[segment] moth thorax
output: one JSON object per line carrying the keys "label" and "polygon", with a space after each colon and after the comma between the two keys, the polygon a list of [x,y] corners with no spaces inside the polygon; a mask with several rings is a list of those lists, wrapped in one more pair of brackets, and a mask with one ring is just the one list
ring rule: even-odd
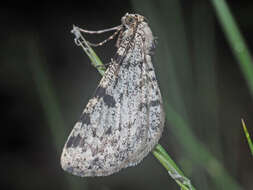
{"label": "moth thorax", "polygon": [[139,23],[144,21],[144,17],[140,15],[136,14],[130,14],[126,13],[126,15],[122,17],[121,21],[123,25],[127,28],[132,28],[137,26],[138,24]]}

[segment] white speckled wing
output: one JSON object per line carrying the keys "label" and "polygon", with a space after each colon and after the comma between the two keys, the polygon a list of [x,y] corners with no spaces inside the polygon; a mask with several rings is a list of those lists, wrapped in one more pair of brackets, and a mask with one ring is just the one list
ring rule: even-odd
{"label": "white speckled wing", "polygon": [[104,176],[112,174],[124,168],[138,164],[151,150],[157,144],[162,132],[164,124],[164,115],[162,105],[162,99],[155,75],[149,52],[150,52],[153,41],[153,37],[151,32],[146,23],[138,25],[137,32],[127,30],[123,33],[119,49],[118,49],[114,63],[108,68],[97,89],[94,97],[90,99],[79,120],[74,127],[64,147],[61,159],[63,169],[75,175],[82,176]]}

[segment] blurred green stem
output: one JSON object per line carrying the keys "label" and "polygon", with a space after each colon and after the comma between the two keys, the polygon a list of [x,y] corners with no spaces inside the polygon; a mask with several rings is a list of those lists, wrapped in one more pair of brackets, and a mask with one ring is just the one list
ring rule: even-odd
{"label": "blurred green stem", "polygon": [[225,33],[225,35],[233,51],[234,55],[239,62],[239,65],[247,82],[249,88],[252,96],[253,96],[253,65],[252,58],[249,51],[247,46],[242,36],[234,18],[233,17],[231,12],[225,0],[211,0],[212,3],[214,7],[219,21]]}
{"label": "blurred green stem", "polygon": [[31,46],[29,52],[30,53],[29,58],[30,58],[29,65],[32,72],[32,76],[35,84],[36,89],[38,93],[41,104],[43,108],[46,119],[50,128],[53,139],[56,146],[57,153],[60,154],[60,151],[63,146],[62,145],[62,139],[63,141],[65,135],[63,130],[64,126],[63,118],[59,108],[58,102],[55,94],[53,89],[52,82],[47,71],[44,67],[44,61],[45,63],[44,57],[41,56],[39,51],[35,43],[32,42],[30,45]]}
{"label": "blurred green stem", "polygon": [[184,139],[185,143],[183,144],[184,148],[188,151],[190,156],[195,160],[197,160],[200,165],[207,169],[207,170],[214,180],[218,187],[225,187],[226,189],[233,190],[238,190],[242,189],[238,183],[231,177],[225,169],[220,163],[211,153],[205,146],[205,145],[198,140],[194,135],[191,130],[190,126],[185,121],[170,105],[165,102],[166,113],[166,117],[169,123],[174,124],[172,125],[178,126],[176,131],[172,130],[173,134],[171,135],[175,135],[178,139]]}
{"label": "blurred green stem", "polygon": [[248,142],[249,146],[252,156],[253,156],[253,143],[252,142],[249,134],[245,123],[243,119],[241,119],[242,124],[245,135]]}
{"label": "blurred green stem", "polygon": [[[59,159],[63,145],[63,140],[66,136],[63,129],[65,129],[64,120],[61,113],[52,83],[50,76],[47,71],[47,69],[43,66],[46,61],[43,56],[42,57],[38,48],[39,47],[36,40],[31,42],[25,42],[28,44],[29,50],[28,48],[29,54],[29,61],[28,61],[32,74],[36,89],[38,93],[42,107],[43,107],[44,113],[50,129],[51,130],[52,138],[56,147],[56,157]],[[64,180],[69,184],[69,188],[73,190],[85,189],[85,181],[81,183],[68,174],[64,173],[66,178]]]}
{"label": "blurred green stem", "polygon": [[183,190],[195,190],[195,188],[191,185],[191,181],[187,178],[184,175],[182,171],[178,168],[176,164],[167,153],[160,144],[157,144],[153,151],[152,152],[154,156],[155,156],[168,172],[169,174]]}

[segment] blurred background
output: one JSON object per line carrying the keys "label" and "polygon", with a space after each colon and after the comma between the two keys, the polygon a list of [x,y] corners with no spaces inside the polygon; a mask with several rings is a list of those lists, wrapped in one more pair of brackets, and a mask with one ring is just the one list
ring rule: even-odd
{"label": "blurred background", "polygon": [[[62,3],[55,3],[51,1],[40,1],[32,3],[23,1],[15,2],[11,1],[1,5],[0,10],[0,87],[1,123],[0,190],[10,190],[55,189],[70,190],[151,189],[180,189],[175,182],[152,154],[136,167],[126,169],[112,176],[95,178],[80,178],[64,172],[60,166],[60,154],[68,135],[97,86],[101,77],[83,51],[73,43],[74,36],[70,32],[73,24],[89,30],[99,30],[119,25],[121,17],[127,12],[143,14],[147,19],[154,35],[158,37],[158,44],[154,60],[154,64],[165,103],[167,118],[165,130],[160,143],[183,171],[197,189],[205,190],[222,189],[253,189],[253,161],[242,128],[240,120],[244,118],[251,136],[253,136],[252,97],[248,86],[217,19],[211,1],[194,0],[184,1],[176,0],[138,1],[95,0],[89,1]],[[253,2],[248,0],[240,1],[228,1],[228,3],[247,43],[251,51],[253,43]],[[95,49],[104,63],[108,63],[116,51],[115,40]],[[84,36],[91,42],[99,42],[107,38],[110,34]]]}

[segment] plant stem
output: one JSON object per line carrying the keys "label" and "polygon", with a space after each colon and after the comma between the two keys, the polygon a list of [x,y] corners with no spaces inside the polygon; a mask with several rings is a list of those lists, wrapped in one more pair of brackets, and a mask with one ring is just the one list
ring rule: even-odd
{"label": "plant stem", "polygon": [[214,7],[219,21],[225,33],[225,35],[233,51],[234,56],[235,56],[238,61],[240,67],[246,80],[252,96],[253,96],[253,64],[252,66],[253,61],[247,46],[242,36],[234,18],[227,4],[224,0],[211,0],[212,3]]}
{"label": "plant stem", "polygon": [[249,146],[252,156],[253,156],[253,143],[252,142],[249,134],[245,123],[243,119],[241,119],[242,124],[245,135],[248,142]]}

